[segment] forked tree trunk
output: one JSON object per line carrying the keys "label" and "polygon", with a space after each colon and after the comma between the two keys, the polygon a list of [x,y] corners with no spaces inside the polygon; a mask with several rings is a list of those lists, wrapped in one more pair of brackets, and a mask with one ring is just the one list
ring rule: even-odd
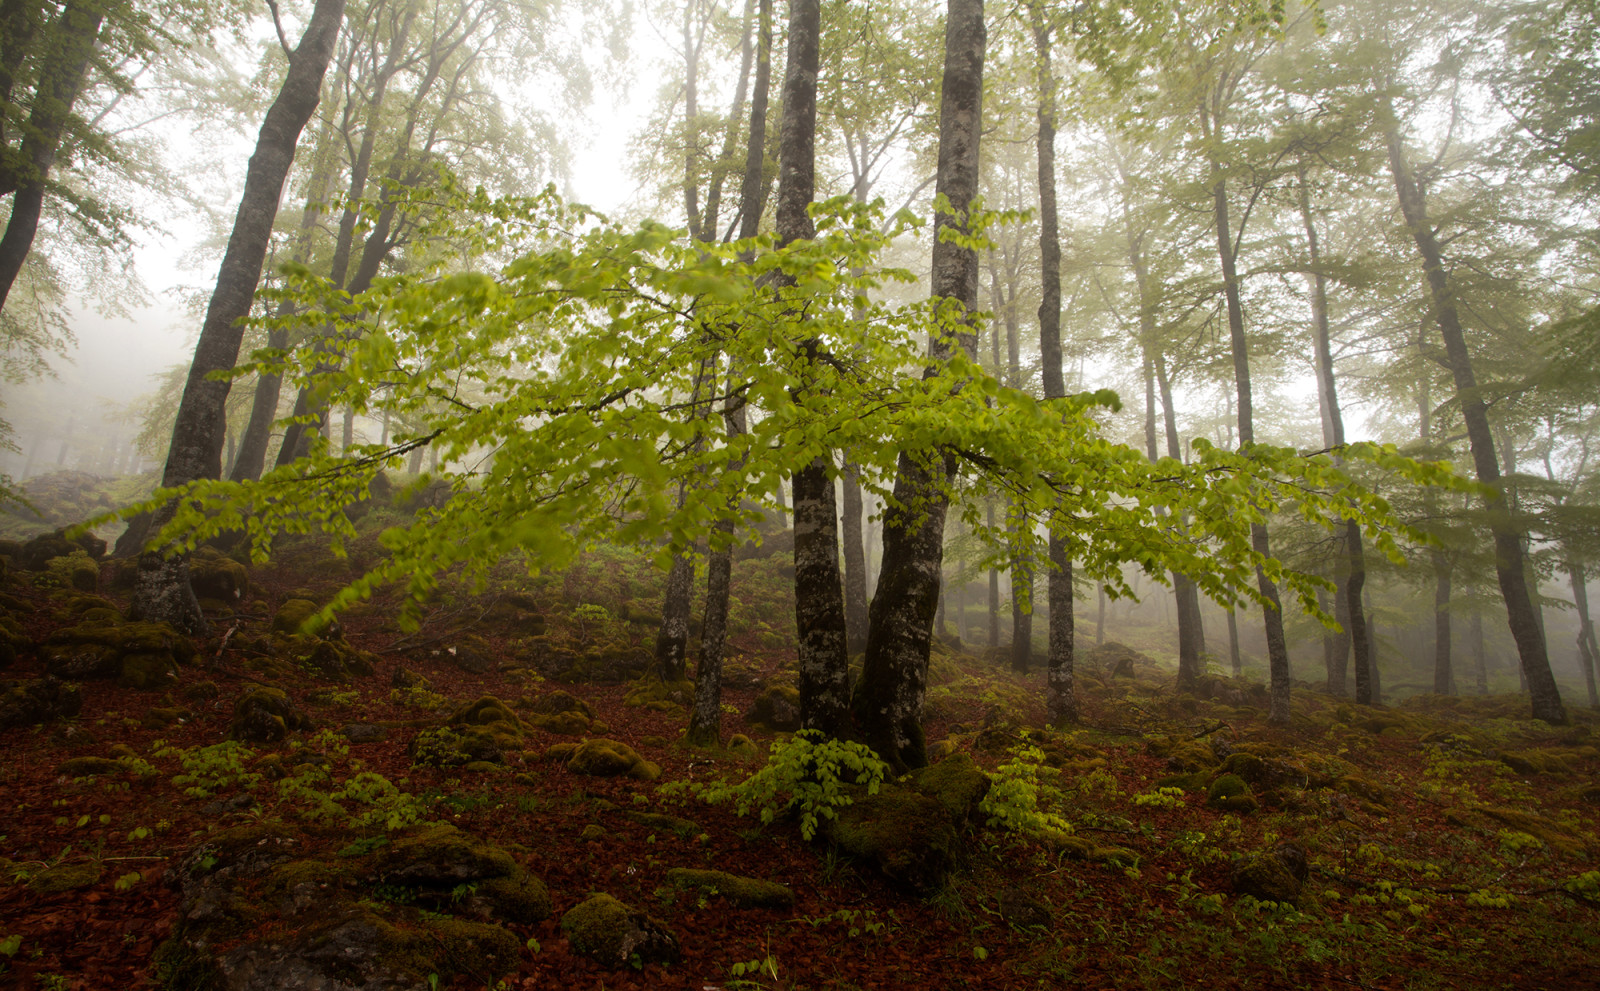
{"label": "forked tree trunk", "polygon": [[[248,314],[260,276],[282,189],[301,132],[319,102],[321,85],[341,24],[345,0],[318,0],[299,44],[289,59],[288,71],[277,98],[267,112],[247,172],[243,194],[180,403],[162,481],[164,487],[179,486],[195,480],[220,477],[221,421],[231,382],[210,379],[210,374],[236,365],[243,332],[239,322]],[[163,548],[141,552],[129,616],[168,623],[184,631],[205,631],[206,624],[189,583],[188,554]],[[152,518],[151,532],[158,532],[173,516],[177,507],[170,502]]]}
{"label": "forked tree trunk", "polygon": [[[939,589],[947,483],[954,466],[936,451],[903,451],[899,457],[893,500],[885,518],[883,559],[877,591],[871,606],[869,635],[860,690],[854,699],[858,729],[868,745],[897,770],[926,764],[925,741],[921,724],[932,624]],[[977,304],[978,260],[974,250],[940,236],[947,227],[961,233],[978,184],[983,70],[986,40],[982,0],[948,0],[936,189],[952,207],[936,216],[932,263],[932,295],[971,312]],[[972,333],[930,340],[931,371],[951,357],[953,347],[960,347],[971,359],[976,346]]]}
{"label": "forked tree trunk", "polygon": [[1566,723],[1566,713],[1548,661],[1546,646],[1526,577],[1522,537],[1507,511],[1486,405],[1479,389],[1457,310],[1456,300],[1421,192],[1410,171],[1393,107],[1385,107],[1389,164],[1403,218],[1417,246],[1428,283],[1433,311],[1445,347],[1446,363],[1453,377],[1478,480],[1491,492],[1485,497],[1496,554],[1496,571],[1523,673],[1530,693],[1532,717],[1554,724]]}
{"label": "forked tree trunk", "polygon": [[[63,8],[45,35],[46,52],[41,62],[33,105],[15,164],[8,163],[8,185],[15,181],[9,220],[0,242],[0,311],[29,254],[39,224],[49,174],[60,148],[73,105],[80,96],[108,4],[103,0],[71,0]],[[7,61],[15,54],[20,67],[20,52],[7,51]]]}

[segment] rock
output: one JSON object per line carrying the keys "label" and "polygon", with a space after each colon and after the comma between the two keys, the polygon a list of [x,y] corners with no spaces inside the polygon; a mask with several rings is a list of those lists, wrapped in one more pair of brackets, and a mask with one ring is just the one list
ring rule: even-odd
{"label": "rock", "polygon": [[352,646],[341,639],[332,639],[309,636],[290,637],[289,652],[306,665],[332,679],[347,682],[356,677],[371,676],[375,671],[377,659],[375,655]]}
{"label": "rock", "polygon": [[103,867],[98,861],[80,863],[58,864],[32,875],[27,882],[28,889],[35,894],[44,895],[58,894],[97,884],[103,873]]}
{"label": "rock", "polygon": [[118,774],[126,770],[123,764],[114,759],[90,756],[70,758],[58,766],[55,773],[59,776],[70,778]]}
{"label": "rock", "polygon": [[[457,908],[484,917],[529,924],[541,921],[551,915],[551,899],[543,883],[519,865],[508,852],[448,825],[438,825],[392,843],[378,855],[373,876],[383,883],[412,888],[424,901],[447,902]],[[463,897],[460,892],[465,884],[471,891]]]}
{"label": "rock", "polygon": [[821,828],[840,851],[872,866],[892,882],[915,893],[925,895],[937,890],[965,855],[958,833],[939,799],[906,788],[886,787],[876,795],[863,797],[838,810],[837,819],[822,819]]}
{"label": "rock", "polygon": [[47,676],[41,679],[5,683],[0,693],[0,730],[75,717],[81,709],[82,698],[77,685],[64,682],[52,676]]}
{"label": "rock", "polygon": [[503,760],[502,748],[487,728],[473,726],[459,727],[443,726],[419,731],[408,744],[408,753],[413,766],[460,767],[476,763],[500,764]]}
{"label": "rock", "polygon": [[636,811],[628,811],[623,814],[630,820],[655,830],[673,833],[684,838],[695,835],[701,831],[700,825],[692,820],[666,814]]}
{"label": "rock", "polygon": [[170,653],[133,653],[121,657],[119,685],[142,690],[153,690],[167,687],[178,679],[178,668]]}
{"label": "rock", "polygon": [[469,674],[482,675],[495,671],[498,667],[498,661],[488,653],[486,647],[469,642],[463,642],[444,649],[442,653],[455,667]]}
{"label": "rock", "polygon": [[655,781],[661,774],[660,766],[644,759],[635,751],[626,745],[609,739],[593,739],[582,742],[573,752],[567,762],[567,769],[572,773],[591,776],[609,777],[625,775],[642,780]]}
{"label": "rock", "polygon": [[1271,852],[1251,857],[1232,871],[1231,880],[1235,893],[1251,896],[1264,901],[1295,903],[1299,897],[1308,873],[1308,865],[1305,851],[1295,844],[1285,843]]}
{"label": "rock", "polygon": [[536,714],[551,716],[572,713],[580,714],[587,720],[598,719],[598,714],[591,704],[565,691],[556,690],[539,697],[519,704],[519,708],[525,708]]}
{"label": "rock", "polygon": [[738,876],[720,871],[684,868],[675,868],[667,871],[666,880],[679,889],[697,889],[720,895],[733,905],[746,908],[791,909],[796,897],[791,889],[778,883]]}
{"label": "rock", "polygon": [[251,690],[237,700],[228,733],[228,739],[259,743],[274,743],[285,739],[291,732],[314,729],[314,721],[305,713],[293,705],[284,691],[269,686]]}
{"label": "rock", "polygon": [[391,683],[394,688],[401,689],[408,689],[419,686],[425,689],[431,687],[427,679],[423,676],[402,666],[397,666],[391,677]]}
{"label": "rock", "polygon": [[240,792],[225,799],[220,799],[210,802],[202,808],[202,813],[207,816],[216,817],[243,811],[255,807],[257,802],[253,795],[247,792]]}
{"label": "rock", "polygon": [[761,724],[778,731],[794,731],[800,728],[800,704],[798,688],[787,684],[776,684],[769,686],[758,695],[745,717],[747,722]]}
{"label": "rock", "polygon": [[1108,673],[1112,677],[1134,677],[1139,670],[1154,672],[1160,668],[1152,658],[1123,644],[1113,641],[1108,641],[1087,652],[1082,661],[1086,666],[1092,666]]}
{"label": "rock", "polygon": [[190,560],[190,584],[198,598],[218,600],[231,606],[242,600],[249,586],[248,571],[244,565],[233,559],[225,556],[213,548],[203,546],[195,551]]}
{"label": "rock", "polygon": [[912,785],[919,791],[939,800],[952,824],[978,824],[981,818],[979,807],[992,785],[991,779],[964,753],[955,753],[932,765],[911,772]]}
{"label": "rock", "polygon": [[[24,570],[42,572],[47,569],[49,561],[59,557],[67,557],[80,550],[88,551],[65,537],[64,531],[58,530],[52,533],[39,535],[29,540],[21,546],[16,556],[16,563]],[[104,541],[99,544],[104,554]]]}
{"label": "rock", "polygon": [[1207,793],[1207,804],[1212,807],[1231,812],[1247,813],[1257,809],[1257,802],[1245,781],[1236,774],[1223,774],[1212,780]]}
{"label": "rock", "polygon": [[1050,905],[1026,891],[1016,887],[1003,888],[996,896],[997,906],[1001,918],[1010,925],[1023,929],[1038,927],[1049,928],[1053,923],[1053,917]]}
{"label": "rock", "polygon": [[292,635],[312,632],[328,639],[340,639],[344,633],[336,618],[332,619],[318,630],[312,631],[306,629],[307,623],[319,613],[320,607],[310,600],[303,598],[289,598],[282,603],[274,614],[271,624],[271,631]]}
{"label": "rock", "polygon": [[340,728],[340,732],[349,742],[358,744],[382,742],[387,738],[388,732],[384,727],[372,724],[362,723],[350,723]]}
{"label": "rock", "polygon": [[677,712],[692,704],[694,693],[694,683],[686,679],[668,682],[648,674],[629,688],[624,698],[624,704],[661,712]]}
{"label": "rock", "polygon": [[192,663],[197,653],[191,640],[165,623],[138,622],[98,623],[91,622],[54,632],[39,646],[38,654],[47,672],[57,677],[75,679],[118,677],[129,687],[146,688],[166,687],[176,676],[178,666]]}
{"label": "rock", "polygon": [[663,923],[628,907],[610,895],[597,893],[567,912],[561,919],[561,929],[568,937],[574,950],[612,969],[655,962],[676,962],[681,954],[677,938]]}

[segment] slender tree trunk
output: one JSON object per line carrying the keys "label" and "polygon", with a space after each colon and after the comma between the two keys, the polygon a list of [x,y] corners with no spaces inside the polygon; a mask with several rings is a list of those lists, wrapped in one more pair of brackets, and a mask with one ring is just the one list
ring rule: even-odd
{"label": "slender tree trunk", "polygon": [[[1366,621],[1364,625],[1366,638],[1370,646],[1369,661],[1367,668],[1368,695],[1367,704],[1382,705],[1382,688],[1378,654],[1378,640],[1375,614],[1371,607],[1369,592],[1364,599]],[[1361,687],[1358,679],[1358,702],[1360,701]]]}
{"label": "slender tree trunk", "polygon": [[18,156],[20,164],[11,171],[16,178],[10,216],[0,243],[0,311],[3,307],[30,251],[40,219],[49,174],[60,148],[73,106],[81,93],[107,7],[107,0],[73,0],[65,5],[46,34],[46,53],[42,61],[32,109]]}
{"label": "slender tree trunk", "polygon": [[1451,580],[1451,564],[1448,555],[1436,550],[1431,555],[1435,579],[1434,617],[1435,633],[1435,651],[1434,694],[1455,695],[1451,643],[1452,638],[1450,610]]}
{"label": "slender tree trunk", "polygon": [[1567,567],[1579,624],[1578,643],[1579,661],[1585,678],[1590,708],[1600,708],[1600,694],[1597,694],[1596,663],[1600,661],[1594,643],[1595,632],[1590,616],[1585,569],[1582,561],[1575,557],[1568,557]]}
{"label": "slender tree trunk", "polygon": [[1420,190],[1410,172],[1398,124],[1391,107],[1387,107],[1386,132],[1390,169],[1403,217],[1421,256],[1430,292],[1433,310],[1445,347],[1447,365],[1454,379],[1477,477],[1492,493],[1485,497],[1496,551],[1496,571],[1523,673],[1529,687],[1533,717],[1554,724],[1566,723],[1566,711],[1549,665],[1544,636],[1539,625],[1525,571],[1522,537],[1507,509],[1486,406],[1478,386],[1458,314],[1455,295]]}
{"label": "slender tree trunk", "polygon": [[[988,572],[988,631],[987,643],[990,648],[999,647],[1000,635],[1000,592],[999,569],[991,567]],[[991,533],[996,523],[992,499],[986,502],[986,522]]]}
{"label": "slender tree trunk", "polygon": [[868,598],[866,588],[867,567],[863,545],[863,502],[857,466],[846,459],[842,473],[842,526],[844,569],[844,586],[847,639],[850,653],[855,654],[865,649],[868,620]]}
{"label": "slender tree trunk", "polygon": [[1014,515],[1013,542],[1018,549],[1013,558],[1011,570],[1012,630],[1012,671],[1025,675],[1030,668],[1032,653],[1032,631],[1033,573],[1028,553],[1032,543],[1032,519],[1023,513]]}
{"label": "slender tree trunk", "polygon": [[[320,99],[321,85],[342,20],[344,0],[318,0],[296,51],[290,56],[288,71],[277,98],[267,112],[247,172],[243,194],[180,403],[162,481],[163,487],[175,487],[195,480],[220,477],[220,423],[231,383],[211,379],[209,374],[235,366],[242,338],[239,321],[248,314],[260,276],[282,189],[300,134]],[[189,583],[187,554],[162,548],[141,553],[130,613],[135,618],[167,622],[184,631],[203,631],[207,628]],[[175,515],[176,505],[169,503],[152,519],[152,532],[158,532]]]}
{"label": "slender tree trunk", "polygon": [[[719,521],[708,550],[708,577],[701,643],[697,666],[695,696],[687,736],[692,745],[709,746],[720,743],[721,677],[726,632],[733,545],[735,530],[732,519]],[[771,0],[760,0],[756,51],[757,67],[745,167],[741,191],[740,240],[756,235],[761,211],[758,202],[764,195],[763,171],[768,90],[770,80]],[[723,415],[729,440],[745,432],[746,416],[742,401],[731,400]],[[743,461],[736,461],[729,470],[743,470]],[[730,365],[730,382],[738,371]],[[708,213],[714,212],[708,203]]]}
{"label": "slender tree trunk", "polygon": [[1106,605],[1105,586],[1101,582],[1097,585],[1098,593],[1098,599],[1096,629],[1096,646],[1102,646],[1105,641],[1105,625]]}
{"label": "slender tree trunk", "polygon": [[672,682],[681,680],[686,676],[687,654],[689,634],[689,617],[692,601],[694,569],[692,548],[675,555],[668,573],[663,600],[661,625],[658,630],[654,654],[656,669],[663,681]]}
{"label": "slender tree trunk", "polygon": [[1233,609],[1229,608],[1226,613],[1231,667],[1233,676],[1236,679],[1242,677],[1242,656],[1239,642],[1236,613]]}
{"label": "slender tree trunk", "polygon": [[1472,615],[1471,632],[1473,643],[1473,652],[1477,694],[1488,695],[1487,670],[1487,654],[1482,622],[1482,614],[1475,601]]}
{"label": "slender tree trunk", "polygon": [[[869,746],[898,770],[926,764],[925,742],[921,724],[932,622],[942,562],[942,538],[947,499],[943,483],[954,473],[951,463],[943,466],[944,480],[937,477],[926,452],[901,452],[892,502],[885,519],[883,564],[870,612],[870,627],[861,688],[856,697],[857,725]],[[966,215],[978,186],[983,64],[986,42],[982,0],[948,0],[936,189],[952,207],[936,216],[932,264],[932,294],[971,312],[977,304],[978,263],[975,251],[941,235],[949,227],[953,235],[966,231]],[[942,337],[929,340],[930,373],[951,357],[952,341]],[[959,333],[954,344],[972,358],[976,343],[971,333]]]}
{"label": "slender tree trunk", "polygon": [[[1214,159],[1211,164],[1216,235],[1222,271],[1237,394],[1237,416],[1240,446],[1247,447],[1254,442],[1253,405],[1249,366],[1248,343],[1245,335],[1234,247],[1230,228],[1226,184],[1219,164]],[[1276,586],[1263,569],[1257,568],[1257,588],[1266,603],[1263,614],[1269,665],[1269,722],[1276,725],[1286,724],[1290,717],[1290,670],[1280,602]],[[1253,523],[1251,527],[1252,550],[1265,557],[1271,557],[1268,533],[1264,523]]]}

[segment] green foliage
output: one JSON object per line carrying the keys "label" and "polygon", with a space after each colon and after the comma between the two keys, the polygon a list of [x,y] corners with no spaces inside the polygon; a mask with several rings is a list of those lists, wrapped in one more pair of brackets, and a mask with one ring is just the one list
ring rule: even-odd
{"label": "green foliage", "polygon": [[159,740],[152,745],[153,754],[158,757],[177,758],[184,771],[172,778],[173,784],[183,789],[185,795],[196,798],[209,798],[219,791],[236,787],[252,789],[260,782],[260,775],[247,770],[245,764],[255,757],[255,752],[237,741],[230,740],[204,747],[184,748],[170,746]]}
{"label": "green foliage", "polygon": [[[1082,575],[1127,593],[1122,565],[1131,563],[1164,583],[1172,570],[1190,575],[1215,600],[1259,599],[1254,576],[1259,566],[1315,614],[1321,580],[1253,552],[1249,525],[1289,511],[1328,530],[1358,519],[1380,553],[1398,554],[1395,534],[1411,535],[1383,500],[1354,483],[1334,458],[1259,444],[1234,453],[1196,440],[1192,459],[1150,462],[1141,451],[1106,439],[1098,419],[1118,403],[1109,391],[1043,401],[1001,384],[961,352],[923,375],[926,337],[969,330],[950,306],[877,303],[875,291],[912,275],[880,265],[877,257],[907,222],[882,230],[874,210],[835,200],[812,208],[818,235],[777,249],[767,237],[727,245],[684,242],[679,232],[651,223],[629,230],[545,195],[495,201],[446,186],[429,194],[449,207],[436,221],[488,259],[511,259],[495,271],[417,271],[383,280],[354,300],[302,270],[291,278],[295,327],[327,349],[265,354],[239,373],[280,371],[367,414],[415,425],[388,445],[356,445],[336,456],[326,447],[253,483],[195,482],[164,536],[186,547],[222,530],[247,532],[259,558],[279,533],[325,532],[339,553],[356,532],[342,508],[365,497],[370,479],[421,445],[436,447],[452,498],[381,535],[385,553],[325,609],[332,614],[391,581],[404,584],[407,623],[447,570],[464,565],[469,580],[484,581],[495,562],[518,551],[532,570],[564,567],[584,548],[602,541],[655,547],[659,563],[710,532],[713,543],[739,539],[713,529],[721,519],[749,526],[774,499],[781,481],[825,453],[848,448],[869,491],[887,496],[901,453],[928,458],[954,451],[976,493],[1002,491],[1019,509],[1057,528]],[[719,363],[738,370],[730,389],[752,412],[746,432],[732,434],[696,385],[700,369]],[[1339,452],[1346,461],[1371,461],[1415,482],[1462,485],[1446,468],[1402,459],[1391,448],[1357,444]],[[971,529],[990,538],[973,498],[963,502]],[[769,284],[780,271],[796,283],[780,291]],[[850,361],[812,361],[816,348]],[[132,512],[169,500],[165,491]]]}
{"label": "green foliage", "polygon": [[710,804],[734,803],[736,813],[742,817],[756,810],[763,824],[770,824],[778,815],[799,812],[801,836],[808,841],[815,835],[820,820],[837,818],[837,809],[852,804],[851,786],[862,788],[870,795],[876,793],[889,768],[871,749],[860,743],[829,738],[816,730],[801,730],[787,740],[774,744],[766,766],[738,784],[670,783],[657,790],[669,794],[691,791]]}
{"label": "green foliage", "polygon": [[1159,787],[1154,792],[1142,793],[1133,795],[1131,800],[1135,806],[1172,809],[1183,807],[1184,789],[1174,787]]}
{"label": "green foliage", "polygon": [[1071,823],[1052,809],[1063,805],[1065,796],[1058,784],[1061,772],[1044,764],[1045,752],[1027,740],[1025,733],[1021,741],[1010,749],[1008,759],[997,767],[992,786],[980,805],[990,827],[1034,839],[1059,840],[1074,832]]}

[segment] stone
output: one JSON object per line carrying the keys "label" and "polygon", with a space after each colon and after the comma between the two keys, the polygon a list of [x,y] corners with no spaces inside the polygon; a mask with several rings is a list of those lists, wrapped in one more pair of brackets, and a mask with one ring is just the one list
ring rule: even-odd
{"label": "stone", "polygon": [[8,682],[0,686],[0,731],[19,726],[38,724],[57,719],[70,719],[78,714],[82,705],[82,697],[77,685],[68,683],[52,676],[39,679]]}
{"label": "stone", "polygon": [[665,924],[627,906],[608,894],[596,893],[564,914],[560,925],[575,951],[589,957],[604,966],[619,969],[633,965],[641,967],[654,962],[675,962],[681,957],[678,939]]}
{"label": "stone", "polygon": [[666,880],[679,889],[696,889],[719,895],[735,906],[746,908],[792,909],[795,899],[793,891],[786,886],[773,882],[739,876],[716,870],[681,868],[667,870]]}
{"label": "stone", "polygon": [[[373,876],[383,883],[412,888],[425,900],[449,902],[456,910],[527,925],[548,918],[552,910],[551,898],[543,883],[518,864],[508,852],[448,825],[438,825],[393,842],[378,855]],[[462,886],[468,886],[469,894],[461,896]]]}
{"label": "stone", "polygon": [[308,622],[319,613],[320,607],[313,601],[303,598],[289,598],[282,603],[274,614],[271,624],[271,631],[292,635],[313,632],[327,639],[337,639],[342,637],[342,628],[336,619],[332,619],[319,629],[313,631],[306,628]]}
{"label": "stone", "polygon": [[387,738],[388,732],[384,727],[372,724],[362,723],[349,723],[340,728],[340,732],[349,742],[359,744],[381,742]]}
{"label": "stone", "polygon": [[1050,907],[1047,903],[1023,889],[1016,887],[1010,887],[1001,889],[996,896],[997,907],[1000,917],[1010,925],[1023,929],[1036,928],[1050,928],[1053,923],[1053,915]]}
{"label": "stone", "polygon": [[1223,774],[1212,780],[1207,793],[1207,805],[1225,811],[1243,813],[1254,811],[1257,807],[1257,802],[1246,782],[1236,774]]}
{"label": "stone", "polygon": [[286,738],[291,732],[313,729],[315,724],[311,717],[293,705],[284,691],[269,686],[251,690],[237,700],[228,733],[229,739],[258,743],[276,743]]}
{"label": "stone", "polygon": [[1231,872],[1231,882],[1236,893],[1251,896],[1263,901],[1293,903],[1298,900],[1309,869],[1304,849],[1292,843],[1285,843],[1270,852],[1249,857]]}
{"label": "stone", "polygon": [[641,780],[654,781],[660,776],[661,770],[659,765],[646,760],[630,747],[616,741],[601,738],[584,741],[573,750],[567,762],[567,769],[572,773],[591,776],[610,777],[626,775]]}
{"label": "stone", "polygon": [[875,795],[858,798],[854,803],[839,809],[836,819],[821,819],[821,829],[840,851],[876,868],[886,879],[916,894],[925,895],[938,890],[965,855],[960,838],[940,799],[905,788],[887,787]]}
{"label": "stone", "polygon": [[745,718],[747,722],[761,724],[778,731],[788,732],[800,729],[800,702],[798,688],[788,684],[771,684],[757,696]]}

